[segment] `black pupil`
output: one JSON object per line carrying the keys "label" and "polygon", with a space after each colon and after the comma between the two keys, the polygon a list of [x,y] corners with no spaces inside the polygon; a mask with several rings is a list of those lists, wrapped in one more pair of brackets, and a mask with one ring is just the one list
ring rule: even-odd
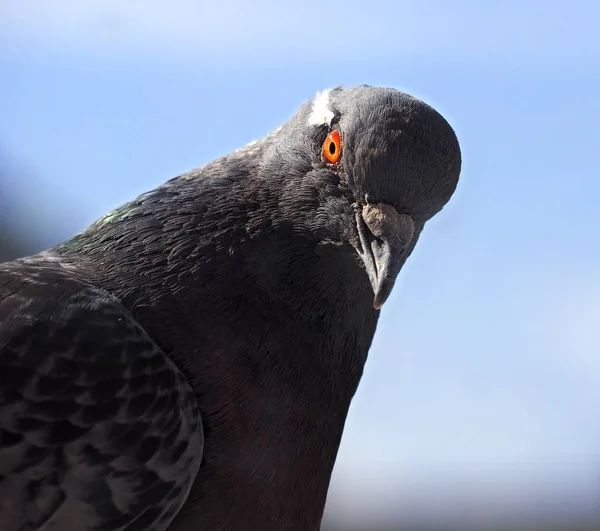
{"label": "black pupil", "polygon": [[332,140],[329,145],[329,152],[332,156],[333,155],[336,153],[336,145]]}

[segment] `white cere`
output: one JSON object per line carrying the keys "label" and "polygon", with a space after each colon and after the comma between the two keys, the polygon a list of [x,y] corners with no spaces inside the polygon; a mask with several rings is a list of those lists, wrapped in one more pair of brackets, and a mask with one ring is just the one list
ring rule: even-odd
{"label": "white cere", "polygon": [[312,103],[312,109],[308,119],[308,124],[312,126],[319,126],[325,124],[330,125],[334,117],[334,112],[329,108],[331,88],[318,93]]}

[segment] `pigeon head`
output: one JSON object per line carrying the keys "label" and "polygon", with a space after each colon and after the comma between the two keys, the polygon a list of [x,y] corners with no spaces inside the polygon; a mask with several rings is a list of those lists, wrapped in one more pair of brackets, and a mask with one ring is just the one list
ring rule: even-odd
{"label": "pigeon head", "polygon": [[[214,279],[244,272],[273,297],[289,297],[296,304],[299,291],[304,291],[308,280],[325,297],[341,298],[339,287],[343,282],[346,296],[370,300],[377,311],[384,304],[406,259],[410,256],[425,223],[446,205],[457,185],[461,164],[460,148],[452,128],[440,114],[420,100],[390,88],[359,86],[346,89],[340,87],[318,93],[313,99],[303,104],[286,123],[261,139],[168,182],[105,216],[82,235],[70,240],[63,248],[93,259],[96,267],[113,269],[118,282],[136,287],[140,283],[125,280],[132,273],[158,289],[206,299],[204,279],[209,268]],[[160,264],[167,266],[169,274],[165,276]],[[321,256],[315,261],[313,250]],[[185,289],[178,286],[186,279]]]}
{"label": "pigeon head", "polygon": [[277,180],[277,189],[284,190],[278,201],[280,215],[286,216],[289,222],[302,227],[320,241],[344,245],[356,256],[373,289],[373,305],[377,310],[384,304],[392,289],[397,275],[413,249],[426,221],[440,211],[449,200],[457,186],[461,165],[460,147],[452,128],[440,114],[420,100],[394,89],[364,86],[345,89],[340,87],[318,93],[316,97],[302,106],[292,119],[263,140],[264,147],[254,144],[247,149],[263,151],[258,173],[267,187]]}

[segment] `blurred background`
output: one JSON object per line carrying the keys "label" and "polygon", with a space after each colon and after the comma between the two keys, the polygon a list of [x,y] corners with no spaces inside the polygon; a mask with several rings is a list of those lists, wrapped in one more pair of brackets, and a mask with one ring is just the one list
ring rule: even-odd
{"label": "blurred background", "polygon": [[361,386],[351,408],[328,499],[324,530],[600,530],[600,124],[600,4],[592,1],[353,1],[251,2],[67,0],[3,0],[0,9],[0,261],[31,254],[64,240],[118,205],[176,175],[207,162],[270,131],[291,116],[300,104],[322,88],[363,83],[397,87],[429,102],[451,122],[462,145],[464,165],[460,185],[449,206],[429,224],[383,312]]}

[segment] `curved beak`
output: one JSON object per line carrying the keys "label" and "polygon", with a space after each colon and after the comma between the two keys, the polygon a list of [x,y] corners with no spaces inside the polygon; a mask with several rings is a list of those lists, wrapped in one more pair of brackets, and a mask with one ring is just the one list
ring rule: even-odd
{"label": "curved beak", "polygon": [[374,294],[373,307],[378,310],[383,306],[391,292],[399,272],[411,251],[410,247],[414,247],[415,227],[411,217],[400,213],[391,205],[381,203],[377,204],[368,204],[356,211],[356,218],[361,248],[356,250],[363,260]]}

